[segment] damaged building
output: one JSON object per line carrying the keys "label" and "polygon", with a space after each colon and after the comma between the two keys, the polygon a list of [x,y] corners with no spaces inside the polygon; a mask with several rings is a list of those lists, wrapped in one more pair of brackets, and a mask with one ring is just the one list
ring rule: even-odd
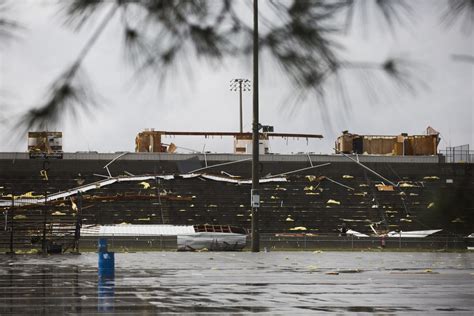
{"label": "damaged building", "polygon": [[[178,225],[183,226],[214,225],[251,228],[250,192],[251,182],[251,160],[243,154],[177,153],[167,149],[154,130],[137,137],[138,152],[109,154],[101,153],[63,153],[62,159],[31,158],[29,153],[0,153],[0,208],[2,212],[0,237],[1,249],[7,249],[13,243],[14,250],[48,247],[54,250],[54,245],[61,245],[63,249],[75,249],[78,230],[111,225]],[[356,163],[344,154],[326,155],[262,155],[260,159],[260,192],[261,204],[259,221],[262,235],[273,236],[295,235],[320,236],[339,233],[342,224],[361,235],[387,234],[400,231],[440,230],[468,235],[474,231],[474,213],[472,193],[474,189],[471,163],[444,163],[438,155],[412,155],[400,156],[360,155]]]}
{"label": "damaged building", "polygon": [[378,155],[409,156],[422,156],[437,155],[438,151],[437,147],[440,141],[439,132],[428,126],[425,135],[409,135],[405,133],[398,135],[391,136],[383,135],[362,135],[354,134],[344,131],[342,135],[337,138],[336,145],[336,152],[340,153],[353,154]]}

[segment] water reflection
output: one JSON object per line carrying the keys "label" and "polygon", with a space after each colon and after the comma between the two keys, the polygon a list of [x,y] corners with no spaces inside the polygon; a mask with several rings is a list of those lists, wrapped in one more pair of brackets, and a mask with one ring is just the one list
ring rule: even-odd
{"label": "water reflection", "polygon": [[98,289],[97,287],[98,294],[98,301],[97,312],[114,312],[115,288],[115,276],[104,276],[98,275]]}
{"label": "water reflection", "polygon": [[221,253],[144,253],[122,254],[118,255],[116,275],[111,277],[98,276],[97,253],[85,254],[78,256],[17,256],[13,258],[0,255],[0,315],[9,314],[53,315],[62,314],[154,314],[158,313],[193,314],[267,313],[283,315],[317,313],[414,313],[427,314],[439,312],[472,314],[474,310],[474,296],[472,292],[472,282],[474,275],[474,254],[426,253],[284,253],[273,252],[264,254],[242,253],[237,254]]}

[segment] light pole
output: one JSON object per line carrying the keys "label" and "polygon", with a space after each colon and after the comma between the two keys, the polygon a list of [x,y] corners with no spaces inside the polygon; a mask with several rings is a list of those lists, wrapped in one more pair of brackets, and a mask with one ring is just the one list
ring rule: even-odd
{"label": "light pole", "polygon": [[240,133],[243,133],[243,116],[242,95],[242,91],[250,91],[250,80],[246,79],[239,78],[237,79],[232,79],[230,83],[230,90],[233,91],[239,91],[240,111]]}
{"label": "light pole", "polygon": [[259,252],[259,228],[258,222],[259,214],[258,210],[260,206],[260,198],[258,190],[259,178],[259,172],[258,168],[259,162],[259,115],[258,111],[259,107],[258,64],[259,41],[258,30],[258,0],[254,0],[253,3],[253,76],[253,113],[252,136],[252,179],[251,202],[252,210],[251,229],[252,237],[251,244],[252,252]]}

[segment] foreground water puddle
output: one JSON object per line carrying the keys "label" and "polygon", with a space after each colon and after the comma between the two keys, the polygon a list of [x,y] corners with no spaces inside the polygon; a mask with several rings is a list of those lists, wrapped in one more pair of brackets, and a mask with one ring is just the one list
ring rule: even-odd
{"label": "foreground water puddle", "polygon": [[[442,312],[474,314],[473,267],[474,254],[422,253],[416,255],[400,253],[357,253],[357,262],[354,268],[354,253],[335,253],[327,252],[317,255],[319,259],[314,261],[315,254],[300,252],[284,253],[272,252],[259,256],[256,263],[254,254],[248,253],[201,253],[197,254],[175,253],[141,253],[117,254],[114,279],[102,280],[97,277],[97,254],[84,254],[80,256],[66,256],[44,257],[36,256],[0,257],[0,314],[35,314],[39,311],[46,314],[140,313],[149,312],[154,313],[197,314],[262,313],[292,315],[323,312],[336,313],[378,313],[401,314]],[[383,267],[379,266],[383,256]],[[433,260],[437,263],[434,270]]]}

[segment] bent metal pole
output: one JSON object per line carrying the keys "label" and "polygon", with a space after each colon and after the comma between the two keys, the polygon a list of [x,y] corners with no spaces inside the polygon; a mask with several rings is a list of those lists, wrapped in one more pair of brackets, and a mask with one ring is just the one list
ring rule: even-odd
{"label": "bent metal pole", "polygon": [[260,198],[258,193],[259,173],[258,175],[259,153],[259,102],[258,54],[259,47],[258,40],[258,0],[254,0],[253,13],[253,25],[254,29],[253,34],[253,113],[252,136],[252,179],[251,202],[252,211],[251,230],[252,237],[251,244],[252,252],[259,252],[259,226],[258,222],[259,218],[259,214],[258,210],[260,205]]}

